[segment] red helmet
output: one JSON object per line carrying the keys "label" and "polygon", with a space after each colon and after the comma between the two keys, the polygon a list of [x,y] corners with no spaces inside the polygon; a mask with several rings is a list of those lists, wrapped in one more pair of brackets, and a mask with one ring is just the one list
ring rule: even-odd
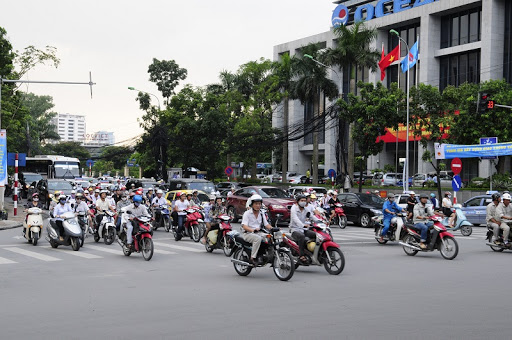
{"label": "red helmet", "polygon": [[137,195],[142,195],[143,191],[142,189],[138,189],[136,192]]}
{"label": "red helmet", "polygon": [[181,192],[177,192],[176,195],[177,198],[181,197],[181,195],[185,194]]}

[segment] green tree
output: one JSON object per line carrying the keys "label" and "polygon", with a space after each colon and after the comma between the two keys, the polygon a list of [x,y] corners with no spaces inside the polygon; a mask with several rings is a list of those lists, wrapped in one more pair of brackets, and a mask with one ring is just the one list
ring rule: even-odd
{"label": "green tree", "polygon": [[312,123],[311,130],[313,134],[313,157],[312,162],[313,174],[313,184],[318,184],[318,164],[319,158],[318,133],[323,124],[322,120],[324,116],[320,114],[320,100],[322,94],[331,100],[337,97],[338,91],[336,84],[327,77],[327,71],[324,67],[319,65],[309,58],[302,57],[306,53],[315,59],[319,58],[321,48],[319,44],[312,44],[301,47],[301,56],[294,58],[292,64],[293,73],[296,78],[292,85],[293,93],[293,97],[300,100],[302,104],[313,103],[313,108],[314,118]]}
{"label": "green tree", "polygon": [[85,161],[90,158],[90,154],[88,150],[83,146],[82,146],[80,142],[61,142],[54,144],[47,144],[45,148],[48,154],[59,155],[69,157],[74,157],[79,158],[82,163],[85,164]]}
{"label": "green tree", "polygon": [[180,80],[186,79],[187,75],[187,70],[183,68],[180,68],[178,64],[173,60],[159,60],[153,57],[153,62],[148,68],[148,72],[150,76],[149,80],[157,85],[158,90],[161,92],[163,97],[168,101],[171,96],[175,94],[175,89],[178,85]]}
{"label": "green tree", "polygon": [[107,161],[111,161],[114,169],[118,170],[122,170],[133,153],[133,151],[130,147],[124,146],[109,146],[104,148],[103,148],[100,156],[100,160]]}
{"label": "green tree", "polygon": [[341,99],[338,102],[341,108],[340,118],[354,124],[354,133],[350,136],[358,145],[362,160],[360,172],[359,185],[359,192],[362,192],[362,186],[363,170],[366,170],[367,159],[371,155],[376,155],[382,151],[384,142],[377,138],[385,134],[385,128],[389,126],[394,126],[403,121],[404,117],[397,114],[397,108],[399,104],[403,103],[404,95],[402,91],[398,88],[396,83],[393,83],[389,89],[383,86],[380,82],[376,84],[359,82],[360,96],[349,93],[348,103]]}

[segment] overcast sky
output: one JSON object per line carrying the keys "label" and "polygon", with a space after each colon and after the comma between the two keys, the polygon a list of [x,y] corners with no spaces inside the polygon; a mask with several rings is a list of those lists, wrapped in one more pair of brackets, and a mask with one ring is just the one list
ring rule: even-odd
{"label": "overcast sky", "polygon": [[100,130],[113,131],[117,142],[129,139],[141,133],[136,119],[142,115],[135,100],[137,92],[126,89],[129,85],[155,94],[163,101],[155,86],[148,79],[147,69],[153,58],[168,60],[174,59],[180,66],[188,69],[188,77],[184,83],[200,86],[217,82],[219,72],[223,70],[235,71],[243,63],[263,57],[272,59],[273,46],[330,30],[330,17],[335,6],[330,0],[258,0],[254,1],[238,0],[166,0],[126,1],[110,0],[44,0],[11,0],[2,2],[0,13],[0,26],[6,29],[9,40],[15,49],[21,50],[29,44],[41,48],[47,45],[56,47],[61,63],[57,69],[47,66],[39,66],[25,78],[35,80],[88,81],[88,72],[92,70],[94,85],[92,101],[86,85],[43,85],[33,84],[22,86],[21,90],[54,97],[55,112],[85,115],[88,133]]}

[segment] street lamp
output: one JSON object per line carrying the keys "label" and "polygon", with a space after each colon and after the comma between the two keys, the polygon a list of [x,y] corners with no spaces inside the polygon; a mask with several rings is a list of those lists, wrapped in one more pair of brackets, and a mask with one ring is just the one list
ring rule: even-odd
{"label": "street lamp", "polygon": [[144,93],[150,95],[151,95],[157,99],[159,110],[161,110],[159,98],[155,95],[151,93],[145,91],[139,90],[133,87],[128,87],[129,90],[132,90]]}
{"label": "street lamp", "polygon": [[409,47],[407,43],[399,34],[396,30],[392,29],[388,32],[395,35],[402,41],[403,41],[407,48],[407,56],[406,54],[407,62],[407,90],[406,88],[407,97],[406,101],[407,101],[407,115],[406,136],[406,156],[405,165],[404,191],[408,191],[409,187],[409,115],[410,111],[409,94],[410,74],[409,65]]}
{"label": "street lamp", "polygon": [[335,69],[317,60],[312,56],[308,54],[304,54],[303,56],[310,59],[316,63],[324,67],[329,69],[334,72],[337,76],[339,81],[340,81],[340,94],[342,90],[342,79],[339,75]]}

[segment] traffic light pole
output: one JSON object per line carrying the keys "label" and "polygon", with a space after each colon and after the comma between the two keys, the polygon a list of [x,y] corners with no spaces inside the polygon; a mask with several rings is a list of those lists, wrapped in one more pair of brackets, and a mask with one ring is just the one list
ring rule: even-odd
{"label": "traffic light pole", "polygon": [[512,106],[504,105],[495,104],[494,106],[496,107],[505,108],[512,109]]}

